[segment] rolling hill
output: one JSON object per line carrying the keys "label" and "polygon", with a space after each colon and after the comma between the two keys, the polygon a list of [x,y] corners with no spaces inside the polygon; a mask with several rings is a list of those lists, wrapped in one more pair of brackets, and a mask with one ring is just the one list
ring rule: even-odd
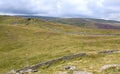
{"label": "rolling hill", "polygon": [[[64,69],[65,66],[74,66],[77,70],[78,71],[87,71],[91,72],[95,74],[106,74],[111,73],[115,74],[119,73],[120,69],[119,68],[117,69],[111,68],[105,71],[99,73],[99,69],[103,66],[107,64],[120,64],[120,56],[119,52],[115,52],[115,53],[112,51],[120,51],[120,30],[118,29],[99,29],[95,27],[93,28],[82,27],[74,25],[69,25],[69,23],[61,24],[63,23],[57,23],[50,21],[43,20],[43,18],[32,18],[28,17],[10,16],[0,16],[0,74],[5,74],[9,72],[14,69],[17,70],[23,69],[25,67],[34,67],[34,65],[41,63],[45,64],[46,63],[51,62],[50,60],[58,59],[65,58],[64,60],[57,61],[56,63],[52,63],[52,65],[46,65],[39,68],[37,68],[38,72],[38,74],[55,74],[61,71],[62,72],[74,73],[74,70]],[[77,54],[81,54],[79,53],[84,53],[86,57],[74,57],[71,59],[66,58],[66,57],[77,56]],[[35,72],[31,73],[29,74],[35,74],[33,73]],[[117,24],[119,23],[118,21]],[[95,25],[94,23],[93,26]]]}
{"label": "rolling hill", "polygon": [[119,21],[109,20],[98,19],[84,18],[50,18],[52,19],[48,18],[42,18],[48,21],[59,23],[66,24],[74,25],[85,28],[91,28],[104,29],[120,29],[120,22]]}

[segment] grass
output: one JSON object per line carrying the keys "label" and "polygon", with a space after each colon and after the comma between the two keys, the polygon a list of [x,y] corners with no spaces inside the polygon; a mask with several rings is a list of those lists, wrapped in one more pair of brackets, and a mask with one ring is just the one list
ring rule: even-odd
{"label": "grass", "polygon": [[[120,54],[118,53],[111,54],[109,55],[105,55],[91,54],[92,53],[93,53],[104,50],[120,50],[120,36],[104,36],[100,35],[100,36],[95,35],[91,36],[88,34],[120,34],[120,30],[108,30],[96,29],[92,29],[82,28],[70,25],[58,24],[50,22],[46,22],[39,19],[36,19],[40,22],[36,23],[32,22],[27,25],[24,24],[26,23],[19,23],[16,25],[13,23],[9,24],[9,22],[13,22],[14,18],[11,18],[10,16],[10,20],[8,19],[6,20],[9,20],[4,23],[5,22],[1,22],[0,27],[0,73],[3,74],[7,74],[5,73],[13,69],[19,69],[23,67],[33,65],[42,62],[57,58],[63,56],[71,54],[74,54],[82,52],[90,53],[90,54],[88,57],[80,59],[75,59],[64,62],[60,62],[53,65],[47,68],[43,68],[39,70],[44,74],[54,74],[58,71],[61,71],[61,68],[64,66],[69,65],[73,65],[77,67],[77,68],[81,70],[85,70],[93,72],[98,73],[100,67],[106,64],[119,64],[120,60],[120,58],[119,60]],[[87,35],[81,34],[72,34],[67,32],[81,32],[86,34]],[[109,72],[107,71],[103,74],[107,74]],[[114,69],[112,73],[115,74],[117,71],[114,73]],[[25,20],[27,18],[21,18]],[[20,17],[19,20],[21,20]]]}

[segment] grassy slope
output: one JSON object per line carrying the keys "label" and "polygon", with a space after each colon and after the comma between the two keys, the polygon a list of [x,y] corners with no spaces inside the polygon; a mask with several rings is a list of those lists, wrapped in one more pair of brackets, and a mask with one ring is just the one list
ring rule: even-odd
{"label": "grassy slope", "polygon": [[[0,29],[0,73],[4,74],[12,69],[18,69],[22,67],[32,65],[41,62],[45,61],[59,57],[75,53],[84,52],[94,52],[103,50],[107,50],[116,49],[120,50],[120,36],[90,36],[79,34],[72,34],[67,32],[80,32],[88,34],[112,34],[117,33],[115,34],[120,34],[120,31],[118,30],[105,30],[89,29],[81,28],[74,26],[68,25],[56,24],[49,22],[45,22],[41,20],[37,19],[37,22],[39,23],[34,23],[34,22],[36,19],[29,22],[29,25],[25,25],[26,22],[25,23],[22,21],[23,22],[19,24],[19,22],[14,24],[13,21],[16,21],[16,17],[14,18],[10,17],[10,19],[6,18],[3,18],[7,20],[6,22],[2,22],[1,20]],[[63,63],[59,63],[49,67],[50,68],[47,68],[41,69],[42,72],[46,74],[50,72],[52,73],[50,74],[54,74],[56,71],[61,70],[62,67],[66,65],[73,65],[77,66],[80,70],[84,70],[97,72],[98,70],[102,65],[115,63],[119,63],[120,59],[119,58],[120,54],[118,53],[116,53],[114,54],[102,56],[100,55],[96,56],[96,54],[90,54],[90,57],[85,58],[81,59],[76,59],[68,61]],[[27,18],[19,18],[19,20],[23,20],[26,21]],[[11,24],[8,23],[11,22]]]}

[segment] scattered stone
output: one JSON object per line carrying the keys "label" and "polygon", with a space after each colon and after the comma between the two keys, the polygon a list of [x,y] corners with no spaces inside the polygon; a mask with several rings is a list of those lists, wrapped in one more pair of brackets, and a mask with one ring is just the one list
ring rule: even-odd
{"label": "scattered stone", "polygon": [[77,68],[74,66],[64,66],[64,70],[75,70]]}
{"label": "scattered stone", "polygon": [[73,74],[94,74],[92,72],[82,71],[74,71]]}
{"label": "scattered stone", "polygon": [[[15,71],[16,70],[14,70],[7,74],[12,74],[10,73],[14,74],[18,74],[16,73],[21,74],[22,74],[34,72],[38,72],[38,70],[35,70],[43,66],[49,66],[57,62],[62,61],[66,61],[72,59],[81,57],[79,58],[83,58],[87,56],[87,53],[79,53],[77,54],[73,54],[66,56],[60,57],[56,59],[55,59],[45,62],[40,63],[32,66],[23,68]],[[120,50],[109,50],[107,51],[101,51],[97,53],[107,54],[110,54],[115,52],[119,52]],[[74,66],[66,66],[65,65],[64,70],[74,70],[77,68]],[[106,66],[105,66],[101,68],[101,71],[107,68],[109,68],[109,65],[108,67]],[[119,66],[117,65],[113,66],[112,64],[112,67]],[[110,66],[111,68],[111,65]],[[89,74],[89,73],[88,72],[88,74]]]}
{"label": "scattered stone", "polygon": [[102,72],[110,68],[114,68],[112,67],[116,68],[120,68],[120,64],[108,64],[110,65],[105,65],[100,68],[100,72]]}
{"label": "scattered stone", "polygon": [[[30,72],[29,69],[36,70],[36,71],[33,72],[37,72],[37,70],[35,69],[37,69],[43,66],[49,66],[59,61],[66,61],[72,59],[81,57],[82,58],[87,56],[87,54],[85,53],[80,53],[78,54],[74,54],[66,56],[65,56],[55,59],[45,62],[40,63],[32,66],[31,67],[27,67],[17,70],[18,74],[19,72],[23,73],[27,73]],[[70,65],[70,69],[68,66],[68,69],[73,70],[76,68],[71,66]],[[66,67],[66,69],[67,69],[67,68]]]}

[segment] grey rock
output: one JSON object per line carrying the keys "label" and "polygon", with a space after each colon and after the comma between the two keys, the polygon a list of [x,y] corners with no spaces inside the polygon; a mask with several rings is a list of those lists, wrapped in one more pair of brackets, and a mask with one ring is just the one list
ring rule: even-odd
{"label": "grey rock", "polygon": [[107,69],[114,67],[116,68],[120,68],[120,64],[108,64],[110,65],[105,65],[101,67],[99,71],[101,72],[106,70]]}
{"label": "grey rock", "polygon": [[32,72],[38,72],[38,70],[32,70]]}
{"label": "grey rock", "polygon": [[94,74],[92,72],[82,71],[74,71],[73,74]]}
{"label": "grey rock", "polygon": [[64,66],[64,70],[75,70],[77,68],[74,66]]}
{"label": "grey rock", "polygon": [[15,70],[11,70],[11,71],[6,74],[18,74]]}
{"label": "grey rock", "polygon": [[60,74],[68,74],[68,72],[66,71],[63,72],[61,71],[57,73]]}

